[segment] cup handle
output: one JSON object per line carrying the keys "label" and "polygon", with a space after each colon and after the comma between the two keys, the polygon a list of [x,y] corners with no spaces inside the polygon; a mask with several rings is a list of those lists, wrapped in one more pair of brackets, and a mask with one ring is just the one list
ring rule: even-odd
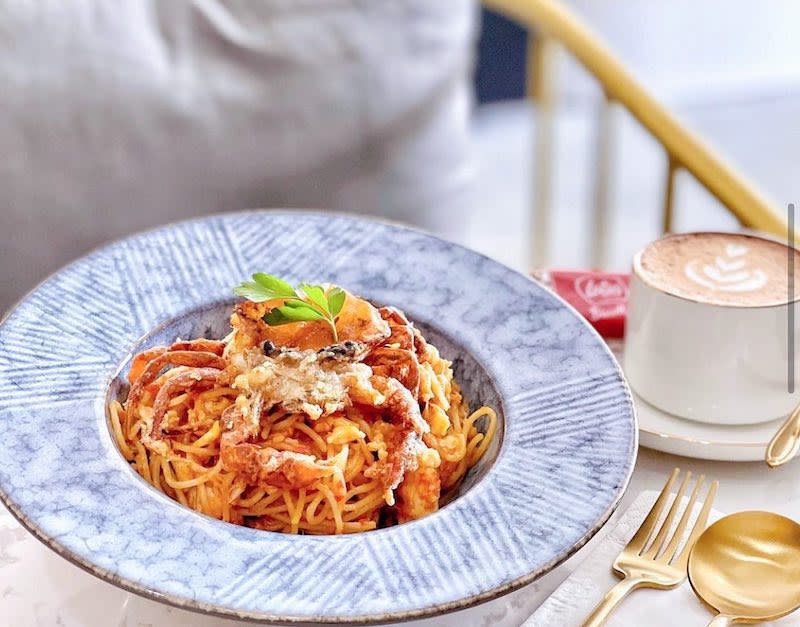
{"label": "cup handle", "polygon": [[771,467],[777,467],[782,465],[789,461],[793,458],[800,448],[800,404],[792,413],[778,430],[769,443],[766,450],[765,461]]}

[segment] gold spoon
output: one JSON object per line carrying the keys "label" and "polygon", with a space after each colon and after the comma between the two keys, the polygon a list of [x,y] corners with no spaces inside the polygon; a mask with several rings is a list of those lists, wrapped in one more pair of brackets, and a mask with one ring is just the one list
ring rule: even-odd
{"label": "gold spoon", "polygon": [[771,467],[776,467],[782,465],[792,459],[800,448],[800,405],[799,405],[786,420],[770,441],[767,447],[765,459],[767,464]]}
{"label": "gold spoon", "polygon": [[741,621],[749,623],[775,620],[788,614],[800,607],[800,525],[790,519],[773,513],[757,511],[746,511],[724,517],[707,528],[696,542],[689,557],[688,572],[690,582],[696,594],[718,614],[707,627],[725,627]]}

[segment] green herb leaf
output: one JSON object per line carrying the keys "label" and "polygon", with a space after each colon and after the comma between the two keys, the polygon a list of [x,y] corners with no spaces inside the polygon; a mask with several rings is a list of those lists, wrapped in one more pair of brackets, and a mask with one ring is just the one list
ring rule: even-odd
{"label": "green herb leaf", "polygon": [[269,326],[278,326],[297,322],[298,321],[285,317],[279,309],[280,308],[275,308],[266,313],[262,318]]}
{"label": "green herb leaf", "polygon": [[276,298],[273,293],[265,291],[263,287],[254,282],[243,282],[242,284],[234,288],[233,291],[236,295],[243,297],[254,302],[262,302]]}
{"label": "green herb leaf", "polygon": [[328,309],[332,317],[335,319],[342,310],[346,297],[346,292],[338,287],[332,287],[327,294],[327,299]]}
{"label": "green herb leaf", "polygon": [[291,308],[307,308],[311,307],[313,310],[313,307],[304,301],[296,299],[291,299],[284,302],[283,306]]}
{"label": "green herb leaf", "polygon": [[275,276],[264,273],[256,273],[252,275],[252,280],[268,291],[272,292],[276,298],[284,298],[297,297],[296,291],[290,284]]}
{"label": "green herb leaf", "polygon": [[303,283],[298,286],[307,297],[323,311],[329,313],[329,308],[323,288],[320,286]]}
{"label": "green herb leaf", "polygon": [[306,321],[323,319],[325,316],[310,305],[294,301],[290,307],[285,305],[278,308],[284,316],[300,321]]}
{"label": "green herb leaf", "polygon": [[270,310],[263,318],[267,324],[273,325],[288,324],[286,323],[319,320],[325,318],[322,314],[308,305],[296,302],[293,306],[284,305]]}

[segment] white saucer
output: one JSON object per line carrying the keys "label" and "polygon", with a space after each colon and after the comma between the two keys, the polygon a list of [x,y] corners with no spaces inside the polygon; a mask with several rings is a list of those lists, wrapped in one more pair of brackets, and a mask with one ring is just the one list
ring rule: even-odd
{"label": "white saucer", "polygon": [[754,425],[729,426],[703,423],[683,419],[667,413],[649,404],[633,392],[634,403],[637,410],[639,424],[640,444],[645,447],[673,454],[702,459],[726,461],[764,461],[765,453],[767,445],[785,419],[781,419]]}

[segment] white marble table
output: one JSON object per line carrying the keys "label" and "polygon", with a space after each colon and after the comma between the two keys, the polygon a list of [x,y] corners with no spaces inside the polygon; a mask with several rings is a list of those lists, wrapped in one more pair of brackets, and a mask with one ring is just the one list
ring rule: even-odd
{"label": "white marble table", "polygon": [[[0,508],[0,616],[5,624],[23,627],[232,627],[235,623],[176,610],[132,596],[82,571],[43,546],[16,523],[9,513]],[[766,509],[800,519],[800,482],[797,477],[800,461],[774,471],[759,463],[729,463],[702,461],[676,457],[641,448],[632,482],[621,507],[625,508],[642,489],[659,488],[670,469],[677,466],[719,479],[721,484],[716,504],[719,510],[729,512],[750,509]],[[598,539],[597,538],[574,557],[545,578],[509,595],[472,609],[431,620],[406,623],[414,626],[519,625],[580,561]]]}

